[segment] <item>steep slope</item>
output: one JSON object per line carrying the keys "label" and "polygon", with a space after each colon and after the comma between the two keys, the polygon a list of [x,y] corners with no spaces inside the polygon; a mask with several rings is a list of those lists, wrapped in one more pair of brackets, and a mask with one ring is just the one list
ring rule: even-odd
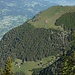
{"label": "steep slope", "polygon": [[[75,34],[72,34],[73,31],[74,33],[75,29],[75,19],[74,15],[75,17],[75,12],[72,13],[68,12],[70,13],[66,13],[62,15],[56,20],[55,25],[58,26],[56,25],[60,26],[59,25],[64,28],[64,30],[68,31],[69,34],[70,32],[72,33],[68,36],[71,37],[69,39],[71,42],[70,46],[71,44],[71,49],[69,50],[68,48],[68,51],[65,56],[62,56],[58,59],[51,65],[50,65],[44,69],[40,71],[39,70],[39,69],[33,72],[33,75],[74,75],[75,73],[74,69],[75,71]],[[73,43],[72,41],[73,39]],[[61,73],[63,74],[60,74]]]}
{"label": "steep slope", "polygon": [[[16,58],[27,61],[33,61],[40,60],[45,57],[52,56],[50,55],[57,56],[58,53],[60,55],[61,54],[62,46],[63,46],[62,39],[62,35],[63,37],[61,29],[63,30],[63,27],[62,29],[60,25],[60,30],[58,30],[59,26],[56,26],[54,25],[57,18],[61,17],[59,16],[67,12],[74,12],[75,10],[74,11],[75,7],[74,6],[70,7],[71,6],[67,7],[59,6],[55,6],[53,7],[46,9],[48,10],[43,11],[35,16],[35,17],[29,20],[22,25],[11,30],[5,34],[0,42],[0,59],[3,59],[1,60],[0,60],[1,64],[6,58],[6,57],[11,56],[13,60]],[[69,42],[68,38],[69,37],[65,36],[65,44]]]}
{"label": "steep slope", "polygon": [[[61,31],[52,29],[36,28],[31,25],[32,24],[25,23],[25,24],[18,27],[14,29],[13,29],[6,34],[4,36],[2,40],[1,41],[0,47],[1,55],[2,56],[6,58],[8,55],[11,55],[13,59],[16,58],[23,59],[27,61],[31,60],[34,61],[32,60],[37,60],[37,59],[39,60],[45,57],[47,57],[51,55],[58,55],[56,54],[60,53],[60,48],[62,45],[61,35],[60,37],[61,33]],[[66,42],[67,44],[67,41]]]}

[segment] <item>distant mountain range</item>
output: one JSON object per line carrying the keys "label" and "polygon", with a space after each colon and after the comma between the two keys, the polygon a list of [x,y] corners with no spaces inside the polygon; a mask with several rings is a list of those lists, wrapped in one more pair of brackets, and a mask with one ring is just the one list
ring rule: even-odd
{"label": "distant mountain range", "polygon": [[28,19],[32,18],[34,15],[43,10],[51,6],[58,5],[55,3],[50,3],[49,1],[45,0],[0,0],[0,40],[4,34],[11,29],[17,26],[22,24],[23,23]]}

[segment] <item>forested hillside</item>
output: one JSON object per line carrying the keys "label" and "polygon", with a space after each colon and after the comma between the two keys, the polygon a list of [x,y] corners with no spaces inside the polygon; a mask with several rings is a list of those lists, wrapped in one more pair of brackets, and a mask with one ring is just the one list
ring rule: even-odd
{"label": "forested hillside", "polygon": [[[75,31],[74,33],[75,29],[75,24],[74,26],[75,22],[74,24],[75,19],[74,15],[75,17],[75,12],[73,13],[66,13],[62,15],[60,16],[62,17],[60,17],[56,20],[55,25],[59,25],[65,29],[63,30],[66,30],[69,34],[69,32],[72,34],[68,35],[70,38],[71,42],[68,43],[71,45],[71,49],[68,49],[68,52],[67,50],[66,54],[63,55],[52,64],[46,68],[42,70],[39,71],[39,69],[34,71],[33,74],[34,75],[75,75]],[[65,48],[64,49],[65,51]]]}
{"label": "forested hillside", "polygon": [[[35,69],[32,75],[75,75],[75,31],[72,35],[72,44],[71,42],[72,46],[71,49],[67,51],[68,52],[64,55],[63,55],[57,60],[52,64],[45,68],[41,70],[39,69],[37,70]],[[40,70],[40,71],[39,72],[39,70]]]}
{"label": "forested hillside", "polygon": [[[72,37],[72,33],[74,32],[75,26],[74,27],[75,21],[74,23],[75,10],[72,9],[75,9],[75,7],[71,7],[55,6],[56,7],[52,7],[46,10],[41,12],[35,16],[31,19],[27,21],[22,25],[15,28],[11,30],[5,34],[0,42],[0,65],[1,63],[0,67],[4,67],[4,61],[6,61],[6,59],[9,55],[11,57],[12,61],[15,61],[15,59],[19,59],[26,62],[30,61],[34,61],[36,62],[37,60],[41,60],[46,57],[51,56],[55,56],[57,58],[65,54],[62,53],[65,53],[66,54],[68,50],[73,50],[71,49],[72,47],[72,43],[71,45]],[[54,65],[56,65],[54,66],[50,65],[50,69],[54,71],[51,71],[50,70],[47,72],[46,69],[41,73],[40,75],[49,75],[49,73],[48,73],[50,71],[50,72],[51,73],[56,72],[57,67],[55,67],[55,66],[61,62],[59,61],[63,59],[60,59],[56,61]]]}
{"label": "forested hillside", "polygon": [[32,73],[34,74],[31,75],[75,75],[75,50],[72,50],[74,51],[70,51],[72,52],[68,55],[63,56],[56,61],[51,65],[47,67],[46,68],[39,71],[39,69]]}
{"label": "forested hillside", "polygon": [[[0,49],[1,53],[0,51],[1,56],[0,58],[4,58],[4,59],[9,56],[13,57],[11,58],[14,59],[16,58],[28,61],[33,61],[40,60],[45,57],[52,56],[52,55],[56,56],[56,55],[61,53],[62,45],[62,39],[61,35],[62,37],[61,31],[52,29],[48,28],[50,29],[40,28],[36,28],[31,25],[27,23],[25,23],[25,24],[14,29],[13,29],[10,31],[5,35],[4,36],[2,40],[1,39],[0,47],[1,51]],[[67,37],[64,39],[66,40],[65,43],[69,42],[68,41]]]}

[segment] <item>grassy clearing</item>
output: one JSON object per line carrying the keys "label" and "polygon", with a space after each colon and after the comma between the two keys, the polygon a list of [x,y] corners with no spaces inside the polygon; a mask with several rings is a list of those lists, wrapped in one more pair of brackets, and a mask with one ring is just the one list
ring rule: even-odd
{"label": "grassy clearing", "polygon": [[18,65],[15,65],[15,62],[17,62],[18,62],[19,65],[21,62],[21,60],[19,59],[14,60],[16,61],[12,63],[13,68],[12,66],[13,73],[14,72],[21,71],[25,72],[26,75],[31,75],[32,73],[31,69],[32,71],[32,69],[41,68],[41,67],[44,68],[51,64],[55,59],[55,57],[54,56],[50,56],[46,58],[44,58],[42,59],[42,64],[40,64],[41,61],[39,60],[35,62],[34,61],[30,61],[26,62],[22,65],[20,65],[20,69]]}
{"label": "grassy clearing", "polygon": [[[75,12],[75,7],[73,6],[63,6],[65,7],[61,6],[55,6],[50,8],[49,8],[41,12],[35,16],[34,17],[34,18],[28,21],[30,23],[37,28],[51,28],[58,29],[62,29],[61,26],[55,26],[55,22],[57,18],[58,18],[63,14],[67,12]],[[47,21],[47,22],[46,23],[46,21]]]}

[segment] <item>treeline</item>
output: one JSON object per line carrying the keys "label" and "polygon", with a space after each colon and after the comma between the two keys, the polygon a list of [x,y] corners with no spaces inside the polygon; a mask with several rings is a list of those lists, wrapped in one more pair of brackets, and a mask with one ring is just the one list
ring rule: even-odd
{"label": "treeline", "polygon": [[[67,54],[63,56],[51,65],[48,67],[44,69],[40,68],[36,69],[33,69],[33,71],[32,75],[74,75],[75,73],[75,50],[71,50],[71,53],[67,55]],[[5,65],[4,69],[1,69],[0,67],[0,75],[27,75],[25,73],[21,71],[14,73],[12,71],[12,64],[11,59],[12,58],[8,57],[5,63]]]}
{"label": "treeline", "polygon": [[[62,53],[60,52],[62,48],[62,34],[60,30],[50,29],[38,28],[34,28],[31,24],[27,23],[24,23],[24,24],[18,27],[13,29],[5,34],[0,42],[0,59],[3,59],[1,60],[0,61],[1,62],[3,63],[3,60],[5,60],[7,56],[8,57],[10,55],[13,61],[15,58],[23,59],[21,60],[25,61],[23,60],[28,61],[33,61],[40,60],[45,57],[47,57],[51,55],[55,55],[56,57],[56,55]],[[69,37],[65,37],[65,43],[66,43],[70,40],[66,39]]]}

